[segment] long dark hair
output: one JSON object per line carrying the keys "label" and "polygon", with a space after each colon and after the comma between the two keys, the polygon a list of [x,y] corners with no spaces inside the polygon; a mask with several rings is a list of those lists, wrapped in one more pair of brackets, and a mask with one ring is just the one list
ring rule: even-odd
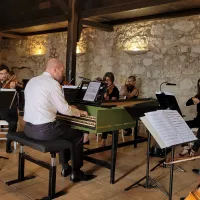
{"label": "long dark hair", "polygon": [[114,75],[112,72],[106,72],[103,78],[104,82],[105,81],[107,76],[111,81],[113,84],[114,82],[114,78],[115,80]]}
{"label": "long dark hair", "polygon": [[197,82],[197,94],[199,98],[200,96],[200,78]]}

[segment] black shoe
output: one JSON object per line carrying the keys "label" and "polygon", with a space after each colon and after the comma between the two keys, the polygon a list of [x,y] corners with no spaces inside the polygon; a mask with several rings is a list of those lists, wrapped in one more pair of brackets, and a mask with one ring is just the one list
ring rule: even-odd
{"label": "black shoe", "polygon": [[68,169],[62,169],[61,174],[62,177],[66,177],[72,173],[72,167],[70,166],[69,165]]}
{"label": "black shoe", "polygon": [[11,144],[12,141],[8,140],[6,142],[6,152],[8,153],[12,153],[13,150]]}
{"label": "black shoe", "polygon": [[83,145],[89,145],[90,144],[90,140],[89,140],[85,142],[84,141]]}
{"label": "black shoe", "polygon": [[11,146],[7,146],[6,149],[7,154],[8,153],[12,153],[13,151],[12,147]]}
{"label": "black shoe", "polygon": [[85,174],[84,172],[80,170],[81,171],[75,172],[77,173],[72,173],[70,176],[70,181],[74,182],[87,181],[94,179],[96,176],[96,175],[89,174]]}
{"label": "black shoe", "polygon": [[200,169],[192,169],[192,171],[196,174],[200,175]]}

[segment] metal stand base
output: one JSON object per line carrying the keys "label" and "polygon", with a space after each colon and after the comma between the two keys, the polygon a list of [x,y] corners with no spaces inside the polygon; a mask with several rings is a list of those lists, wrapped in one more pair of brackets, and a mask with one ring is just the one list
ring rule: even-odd
{"label": "metal stand base", "polygon": [[0,159],[9,159],[9,158],[1,156],[0,155]]}
{"label": "metal stand base", "polygon": [[41,199],[45,199],[49,200],[60,197],[61,196],[67,192],[61,191],[57,193],[56,192],[56,152],[52,152],[51,155],[51,164],[50,164],[34,158],[30,156],[25,154],[23,150],[23,146],[21,144],[20,149],[19,157],[18,172],[18,177],[16,180],[12,180],[6,183],[7,185],[11,185],[16,183],[23,182],[23,181],[35,178],[35,176],[29,176],[25,177],[24,175],[25,169],[25,160],[27,160],[40,166],[45,168],[49,170],[49,181],[48,196]]}
{"label": "metal stand base", "polygon": [[[134,183],[130,186],[124,189],[126,191],[127,191],[134,187],[138,185],[143,187],[146,188],[151,189],[149,188],[154,188],[154,186],[152,185],[154,185],[158,188],[168,197],[168,193],[165,191],[164,190],[164,189],[160,187],[158,183],[152,178],[149,176],[150,177],[145,176],[144,177]],[[143,185],[144,184],[140,184],[141,181],[145,180],[145,178],[148,183]],[[150,181],[154,184],[151,185],[149,185],[149,181]]]}
{"label": "metal stand base", "polygon": [[[149,169],[150,157],[149,153],[151,140],[151,136],[149,130],[148,132],[148,141],[147,145],[148,143],[147,150],[147,163],[146,172],[146,176],[145,176],[128,187],[123,190],[127,191],[130,190],[132,188],[137,185],[147,188],[152,188],[153,186],[154,185],[160,189],[162,193],[163,192],[166,196],[169,196],[167,192],[164,191],[164,189],[162,189],[154,179],[149,176]],[[140,184],[141,181],[145,180],[146,178],[146,184],[144,185]],[[150,186],[149,184],[150,181],[154,184]]]}
{"label": "metal stand base", "polygon": [[[163,159],[157,162],[159,163],[150,170],[151,171],[153,171],[158,167],[168,168],[167,167],[166,163],[165,165],[164,163],[166,159],[166,158]],[[175,165],[174,167],[179,170],[183,172],[186,172],[186,170],[184,170],[184,169],[180,167]]]}
{"label": "metal stand base", "polygon": [[62,191],[58,192],[53,196],[55,197],[52,198],[48,196],[42,198],[41,200],[51,200],[56,199],[61,196],[66,194],[66,192]]}
{"label": "metal stand base", "polygon": [[27,176],[26,178],[25,176],[23,180],[17,179],[10,181],[6,182],[6,183],[8,186],[14,184],[28,180],[35,178],[35,176]]}

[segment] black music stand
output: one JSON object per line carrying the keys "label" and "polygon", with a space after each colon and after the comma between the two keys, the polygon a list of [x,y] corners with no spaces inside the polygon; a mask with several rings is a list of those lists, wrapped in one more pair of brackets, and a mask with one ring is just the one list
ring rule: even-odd
{"label": "black music stand", "polygon": [[[2,109],[3,110],[7,110],[11,109],[16,95],[16,91],[14,90],[0,90],[0,113]],[[0,160],[1,158],[4,159],[9,159],[9,158],[1,156],[0,155]]]}
{"label": "black music stand", "polygon": [[[164,110],[168,109],[173,110],[177,110],[180,115],[183,116],[177,101],[174,95],[170,94],[167,94],[163,92],[159,93],[156,93],[156,96],[160,105],[161,109]],[[165,155],[163,159],[158,162],[158,164],[153,167],[150,171],[154,171],[157,167],[161,167],[166,168],[166,164],[164,163],[166,159],[168,152],[169,154],[172,150],[171,148],[170,151],[165,148]],[[178,166],[174,166],[178,169],[184,172],[187,172],[184,169]]]}
{"label": "black music stand", "polygon": [[[149,131],[147,129],[148,135],[147,151],[146,156],[147,154],[147,159],[146,174],[144,177],[134,183],[128,187],[123,190],[127,191],[134,187],[138,185],[148,189],[148,188],[152,188],[154,186],[150,185],[152,186],[149,185],[150,180],[153,184],[154,185],[158,187],[168,198],[169,196],[169,194],[161,187],[160,186],[154,179],[150,177],[149,173],[150,171],[149,172],[150,158],[149,151],[150,151],[151,135]],[[145,185],[140,184],[141,181],[145,180],[146,178],[146,182]],[[169,190],[172,191],[172,190],[173,189]]]}

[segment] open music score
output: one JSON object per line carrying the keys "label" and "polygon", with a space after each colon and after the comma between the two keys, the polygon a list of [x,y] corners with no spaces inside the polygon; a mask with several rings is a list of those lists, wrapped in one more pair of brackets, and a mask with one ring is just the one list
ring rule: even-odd
{"label": "open music score", "polygon": [[145,117],[141,117],[142,122],[143,122],[152,135],[155,139],[161,148],[171,147],[172,146],[187,142],[193,141],[197,139],[194,135],[192,131],[188,126],[180,115],[176,110],[158,110],[160,111],[148,112],[150,113],[145,113]]}

